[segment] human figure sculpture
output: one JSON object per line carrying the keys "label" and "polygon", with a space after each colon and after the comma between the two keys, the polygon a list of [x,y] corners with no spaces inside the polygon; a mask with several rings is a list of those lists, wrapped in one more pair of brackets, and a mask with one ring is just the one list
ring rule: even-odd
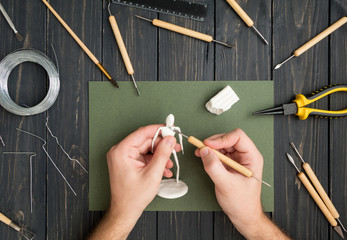
{"label": "human figure sculpture", "polygon": [[[170,179],[163,179],[160,185],[160,189],[159,190],[158,195],[162,197],[171,199],[180,197],[186,194],[188,190],[188,186],[182,181],[179,180],[180,168],[176,150],[173,150],[172,153],[173,154],[177,169],[176,174],[176,180]],[[177,132],[181,132],[181,128],[174,126],[174,116],[175,115],[171,114],[167,116],[166,121],[166,126],[164,127],[160,127],[155,134],[153,138],[152,145],[152,151],[153,153],[153,149],[154,143],[160,132],[162,137],[170,136],[174,136]],[[179,140],[182,151],[182,154],[184,154],[182,135],[180,133],[179,136]]]}

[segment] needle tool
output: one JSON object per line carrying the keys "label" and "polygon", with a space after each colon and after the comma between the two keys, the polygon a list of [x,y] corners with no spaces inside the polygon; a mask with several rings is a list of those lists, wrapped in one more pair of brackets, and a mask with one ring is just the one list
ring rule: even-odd
{"label": "needle tool", "polygon": [[302,166],[304,169],[309,178],[310,179],[321,198],[322,199],[332,215],[337,220],[344,231],[347,232],[341,221],[339,220],[339,216],[340,216],[338,212],[334,206],[331,200],[328,196],[323,187],[319,181],[317,177],[308,163],[306,163],[294,144],[293,142],[290,142],[291,147],[293,148],[299,158],[302,162]]}
{"label": "needle tool", "polygon": [[150,20],[141,16],[135,15],[136,17],[152,23],[155,26],[169,30],[175,32],[188,36],[207,42],[214,42],[230,48],[234,47],[234,45],[227,43],[221,42],[213,39],[213,37],[209,35],[202,33],[189,29],[176,25],[157,19]]}
{"label": "needle tool", "polygon": [[118,84],[117,83],[110,75],[105,69],[99,61],[94,55],[87,47],[78,37],[73,31],[67,24],[59,15],[53,8],[46,0],[42,0],[42,1],[53,14],[68,32],[74,39],[79,45],[83,50],[96,65],[103,73],[108,79],[115,87],[119,88]]}
{"label": "needle tool", "polygon": [[274,69],[278,69],[285,63],[292,59],[292,58],[300,56],[302,54],[319,42],[326,37],[339,28],[347,22],[347,17],[342,17],[342,18],[323,31],[312,39],[306,43],[296,50],[294,52],[291,56],[282,62],[276,65]]}
{"label": "needle tool", "polygon": [[109,16],[109,21],[113,31],[114,35],[116,39],[117,44],[121,53],[124,63],[128,73],[131,77],[134,85],[136,89],[138,96],[140,96],[140,92],[139,92],[134,76],[134,70],[127,52],[125,45],[118,26],[115,18],[112,14],[110,9],[111,1],[109,0],[108,8]]}
{"label": "needle tool", "polygon": [[[251,177],[257,180],[270,187],[271,187],[271,185],[260,179],[254,176],[253,175],[252,171],[248,169],[242,165],[233,160],[225,155],[214,149],[212,149],[216,154],[222,163],[223,163],[237,171],[243,175],[249,178]],[[203,142],[196,138],[192,136],[189,136],[189,137],[180,132],[176,130],[173,130],[177,133],[188,139],[188,142],[200,149],[204,147],[206,147],[207,146],[203,144]]]}
{"label": "needle tool", "polygon": [[24,38],[20,35],[16,29],[16,28],[11,19],[4,8],[2,4],[0,2],[0,10],[8,23],[11,28],[14,32],[18,41],[22,41],[23,39]]}
{"label": "needle tool", "polygon": [[260,32],[255,28],[254,23],[252,20],[246,13],[238,4],[235,0],[226,0],[228,3],[235,11],[241,18],[246,24],[248,27],[252,27],[252,28],[263,41],[267,44],[268,44],[268,42]]}
{"label": "needle tool", "polygon": [[334,229],[344,240],[344,236],[340,226],[338,226],[338,224],[332,214],[322,200],[304,173],[299,170],[294,161],[292,157],[292,156],[287,153],[286,153],[288,160],[292,163],[295,168],[297,172],[298,177],[305,187],[320,209],[326,218],[329,222],[334,228]]}
{"label": "needle tool", "polygon": [[35,235],[35,234],[29,231],[19,227],[19,226],[14,223],[10,219],[0,212],[0,221],[1,221],[7,225],[11,227],[21,234],[25,239],[30,240],[34,239]]}
{"label": "needle tool", "polygon": [[347,85],[330,85],[327,87],[325,87],[314,92],[311,96],[306,98],[304,95],[300,94],[296,95],[296,97],[291,103],[285,104],[280,105],[282,106],[267,109],[259,111],[253,113],[253,115],[292,115],[294,114],[298,116],[300,120],[304,120],[311,114],[317,117],[321,118],[336,119],[341,118],[347,116],[347,108],[342,110],[337,111],[309,108],[303,107],[317,101],[322,98],[331,94],[335,92],[340,92],[347,91]]}

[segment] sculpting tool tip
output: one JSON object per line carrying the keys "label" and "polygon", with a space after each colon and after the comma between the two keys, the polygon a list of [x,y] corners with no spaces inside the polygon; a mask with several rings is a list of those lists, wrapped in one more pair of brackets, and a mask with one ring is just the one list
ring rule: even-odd
{"label": "sculpting tool tip", "polygon": [[275,70],[278,69],[285,63],[294,57],[296,55],[291,55],[291,56],[282,62],[276,65],[275,69],[274,67]]}
{"label": "sculpting tool tip", "polygon": [[113,85],[117,88],[119,88],[119,86],[116,81],[112,78],[110,79],[109,79]]}
{"label": "sculpting tool tip", "polygon": [[137,92],[138,96],[140,96],[140,93],[137,85],[134,77],[132,73],[131,76],[132,80]]}
{"label": "sculpting tool tip", "polygon": [[293,165],[296,169],[299,174],[300,172],[300,171],[296,165],[294,161],[294,160],[290,154],[286,153],[286,155],[288,159]]}
{"label": "sculpting tool tip", "polygon": [[338,217],[337,220],[341,226],[344,231],[347,232],[347,231],[342,223]]}
{"label": "sculpting tool tip", "polygon": [[271,188],[272,188],[272,186],[264,181],[260,179],[259,180],[256,176],[255,178],[252,174],[252,178],[253,178],[261,182]]}
{"label": "sculpting tool tip", "polygon": [[212,40],[213,42],[223,45],[227,47],[232,48],[235,46],[232,44],[227,43],[218,41],[216,40]]}
{"label": "sculpting tool tip", "polygon": [[17,32],[16,34],[15,32],[16,37],[18,41],[23,41],[23,37]]}
{"label": "sculpting tool tip", "polygon": [[265,38],[254,26],[254,24],[252,27],[256,33],[260,36],[263,41],[268,45],[268,42]]}
{"label": "sculpting tool tip", "polygon": [[334,229],[344,240],[344,235],[340,226],[335,226]]}
{"label": "sculpting tool tip", "polygon": [[302,163],[306,163],[305,162],[301,155],[297,149],[293,142],[290,142],[290,144],[298,156],[302,162]]}
{"label": "sculpting tool tip", "polygon": [[146,18],[138,15],[135,15],[135,17],[142,19],[149,22],[152,22],[152,20]]}

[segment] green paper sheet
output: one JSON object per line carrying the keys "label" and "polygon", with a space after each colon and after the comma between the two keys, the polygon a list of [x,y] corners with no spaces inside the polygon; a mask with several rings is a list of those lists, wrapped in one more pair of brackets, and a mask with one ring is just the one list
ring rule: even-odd
{"label": "green paper sheet", "polygon": [[[180,127],[184,134],[194,136],[202,140],[212,135],[230,131],[236,128],[242,128],[255,143],[262,154],[264,158],[263,180],[267,182],[273,186],[273,169],[274,143],[273,116],[252,116],[252,112],[269,107],[273,105],[273,81],[227,81],[176,82],[137,82],[141,94],[139,98],[131,82],[120,82],[120,89],[116,89],[110,82],[89,82],[89,144],[90,148],[89,159],[89,210],[94,211],[107,210],[110,196],[108,171],[106,160],[106,154],[109,148],[140,127],[151,124],[164,123],[166,118],[171,112],[175,117],[175,125]],[[185,196],[172,200],[163,199],[157,196],[151,204],[147,207],[146,211],[222,211],[216,200],[213,183],[204,170],[201,160],[193,155],[196,148],[184,139],[184,146],[185,154],[178,153],[181,170],[179,178],[188,185],[189,191]],[[240,99],[230,110],[217,116],[207,111],[204,104],[227,85],[231,86]],[[272,212],[274,208],[274,195],[273,188],[262,185],[262,203],[264,211]],[[173,172],[175,177],[175,166]]]}

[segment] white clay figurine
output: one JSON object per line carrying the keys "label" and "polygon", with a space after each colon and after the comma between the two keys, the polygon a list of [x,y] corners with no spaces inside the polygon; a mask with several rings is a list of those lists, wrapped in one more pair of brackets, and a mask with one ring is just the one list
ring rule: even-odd
{"label": "white clay figurine", "polygon": [[[181,197],[185,195],[188,191],[188,187],[184,182],[179,180],[180,167],[176,151],[174,150],[173,149],[172,153],[174,157],[177,168],[176,176],[176,180],[171,178],[172,179],[163,179],[161,182],[159,190],[157,195],[161,197],[169,199],[173,199]],[[154,143],[160,132],[162,137],[170,136],[174,136],[176,132],[175,131],[181,132],[180,128],[174,126],[174,115],[170,114],[166,119],[166,126],[164,127],[160,127],[155,134],[155,135],[152,142],[152,153],[153,151],[153,147]],[[182,135],[179,134],[179,141],[181,146],[182,152],[183,155],[184,153],[183,146]]]}

